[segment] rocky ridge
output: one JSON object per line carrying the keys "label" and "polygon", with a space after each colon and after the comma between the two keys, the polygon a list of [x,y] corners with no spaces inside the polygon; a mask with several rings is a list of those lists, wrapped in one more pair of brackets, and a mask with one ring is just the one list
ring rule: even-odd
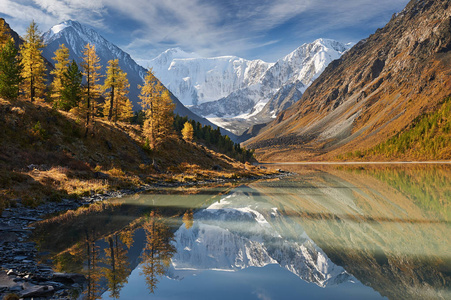
{"label": "rocky ridge", "polygon": [[[401,131],[420,115],[435,110],[443,99],[451,93],[451,82],[450,54],[451,46],[451,9],[448,1],[417,1],[410,2],[402,12],[395,14],[387,25],[356,45],[337,60],[330,64],[305,92],[300,101],[287,110],[279,114],[274,122],[261,131],[259,136],[247,142],[247,146],[260,148],[261,157],[265,159],[300,160],[313,156],[322,155],[329,157],[346,151],[373,146]],[[300,154],[301,148],[309,153]]]}

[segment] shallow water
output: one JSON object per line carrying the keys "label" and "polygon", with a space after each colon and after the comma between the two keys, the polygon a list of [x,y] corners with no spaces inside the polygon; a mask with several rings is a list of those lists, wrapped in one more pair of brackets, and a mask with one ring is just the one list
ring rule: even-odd
{"label": "shallow water", "polygon": [[419,166],[295,166],[283,165],[283,169],[298,172],[288,178],[256,182],[239,186],[193,190],[162,190],[158,194],[136,195],[50,219],[36,226],[35,239],[43,252],[42,261],[53,263],[55,271],[83,273],[89,279],[83,297],[91,299],[384,299],[451,299],[451,263],[451,167],[441,165]]}

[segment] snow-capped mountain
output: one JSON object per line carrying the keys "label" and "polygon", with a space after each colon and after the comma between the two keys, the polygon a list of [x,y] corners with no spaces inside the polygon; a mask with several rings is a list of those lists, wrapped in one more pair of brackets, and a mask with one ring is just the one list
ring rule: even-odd
{"label": "snow-capped mountain", "polygon": [[49,61],[53,61],[54,53],[62,43],[69,49],[70,59],[74,59],[78,63],[82,62],[83,52],[86,44],[89,43],[95,45],[96,53],[100,60],[100,65],[102,66],[101,73],[105,74],[107,64],[109,60],[115,59],[119,59],[119,64],[121,68],[127,75],[130,85],[130,89],[129,96],[136,110],[138,107],[138,99],[139,91],[137,86],[142,83],[147,70],[140,66],[131,58],[129,54],[121,50],[121,49],[104,38],[94,30],[75,21],[69,20],[54,26],[42,36],[46,45],[43,51],[43,56],[47,58]]}
{"label": "snow-capped mountain", "polygon": [[[53,63],[54,52],[63,44],[69,49],[70,59],[74,59],[78,63],[82,62],[83,52],[86,44],[90,44],[95,45],[96,53],[100,60],[100,65],[102,66],[101,73],[105,75],[108,61],[114,59],[119,59],[119,64],[122,70],[127,73],[127,77],[130,83],[130,87],[128,96],[134,105],[135,110],[140,109],[139,100],[138,96],[140,92],[137,86],[143,84],[143,79],[146,74],[147,70],[135,62],[128,53],[125,52],[115,45],[107,40],[94,30],[75,21],[68,20],[52,27],[52,28],[43,34],[43,39],[46,46],[43,51],[43,56]],[[198,116],[185,107],[174,95],[170,96],[176,105],[175,112],[182,116],[186,116],[205,125],[210,125],[216,128],[216,126],[207,120]],[[222,134],[227,134],[232,140],[236,139],[234,135],[227,131],[221,130]]]}
{"label": "snow-capped mountain", "polygon": [[277,209],[272,207],[267,203],[253,199],[251,190],[239,188],[216,203],[201,211],[197,212],[194,216],[193,226],[188,229],[184,224],[176,231],[174,244],[177,250],[172,259],[172,266],[168,273],[171,278],[180,279],[207,270],[219,270],[234,271],[251,267],[263,267],[269,264],[278,264],[304,280],[323,287],[348,281],[355,281],[354,277],[346,272],[343,268],[334,264],[322,250],[318,248],[299,225],[282,216]]}
{"label": "snow-capped mountain", "polygon": [[[214,115],[219,117],[234,116],[249,113],[250,116],[255,116],[272,99],[271,105],[274,109],[268,111],[265,117],[273,118],[282,110],[288,107],[278,105],[282,102],[287,102],[284,97],[277,97],[276,94],[282,95],[284,91],[290,90],[294,87],[296,91],[291,91],[297,95],[301,95],[314,80],[322,73],[329,63],[338,58],[349,48],[349,46],[333,40],[325,39],[318,39],[312,43],[304,44],[291,53],[279,60],[268,69],[261,77],[257,83],[243,89],[238,90],[225,97],[213,102],[198,105],[193,111],[204,116]],[[288,102],[291,104],[301,97]]]}
{"label": "snow-capped mountain", "polygon": [[235,91],[258,83],[265,71],[273,65],[259,60],[250,61],[234,56],[228,56],[209,58],[203,58],[194,53],[189,54],[178,48],[172,48],[162,53],[156,58],[149,62],[149,67],[151,67],[155,74],[179,99],[185,105],[190,106],[216,100],[227,96]]}
{"label": "snow-capped mountain", "polygon": [[[319,75],[331,61],[338,59],[350,46],[332,40],[324,39],[318,39],[312,43],[303,45],[275,63],[269,63],[258,60],[251,61],[232,56],[209,58],[201,58],[194,54],[187,53],[178,48],[167,50],[149,63],[158,78],[186,105],[195,105],[191,109],[200,115],[212,117],[233,117],[248,113],[254,116],[272,99],[271,109],[266,113],[267,117],[273,117],[280,111],[293,103],[294,98],[289,101],[280,95],[289,94],[299,96]],[[289,89],[292,93],[286,93]]]}

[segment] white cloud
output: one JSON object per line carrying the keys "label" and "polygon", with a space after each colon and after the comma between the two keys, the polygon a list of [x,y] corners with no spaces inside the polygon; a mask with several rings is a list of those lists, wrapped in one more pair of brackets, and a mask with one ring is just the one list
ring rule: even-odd
{"label": "white cloud", "polygon": [[0,3],[0,13],[4,14],[13,18],[17,20],[16,22],[11,22],[8,18],[7,23],[14,23],[14,29],[23,34],[26,28],[32,20],[35,20],[40,27],[42,23],[43,24],[52,24],[53,18],[45,13],[41,10],[37,8],[30,5],[25,1],[20,1],[2,0]]}
{"label": "white cloud", "polygon": [[[355,26],[379,26],[380,16],[394,7],[403,7],[409,0],[333,0],[249,0],[243,1],[231,0],[77,0],[0,0],[0,13],[7,14],[15,20],[11,23],[19,30],[23,30],[33,18],[44,31],[63,20],[73,19],[109,33],[116,20],[110,16],[120,16],[122,21],[132,20],[137,27],[126,33],[120,31],[120,26],[115,26],[119,28],[118,37],[121,33],[124,40],[112,41],[118,44],[126,45],[125,49],[138,58],[149,59],[142,54],[146,51],[152,55],[156,55],[165,47],[179,46],[188,51],[194,51],[206,56],[229,54],[239,55],[272,44],[276,41],[294,45],[307,36],[323,37],[325,32]],[[277,36],[278,27],[284,24],[291,20],[292,32],[285,32],[286,36]],[[304,18],[309,19],[309,24],[305,23]],[[287,43],[287,39],[293,40]]]}
{"label": "white cloud", "polygon": [[100,28],[105,28],[101,17],[104,12],[104,7],[103,0],[13,0],[0,0],[0,13],[10,16],[13,20],[11,22],[19,33],[24,33],[25,29],[32,20],[36,21],[40,28],[46,30],[50,27],[62,21],[70,19],[75,19],[83,23]]}

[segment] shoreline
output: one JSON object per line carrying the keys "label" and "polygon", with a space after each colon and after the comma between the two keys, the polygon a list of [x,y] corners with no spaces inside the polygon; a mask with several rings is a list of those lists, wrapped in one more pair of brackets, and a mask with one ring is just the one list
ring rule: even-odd
{"label": "shoreline", "polygon": [[17,294],[20,298],[31,297],[40,297],[48,299],[72,299],[71,292],[75,290],[81,293],[86,279],[80,274],[59,273],[54,272],[50,264],[38,263],[38,252],[36,243],[29,240],[33,230],[32,224],[44,220],[47,216],[71,210],[75,210],[82,206],[117,198],[119,198],[163,188],[195,187],[206,188],[210,185],[247,182],[251,181],[272,179],[289,175],[290,173],[281,171],[273,174],[236,179],[217,178],[196,182],[158,182],[127,189],[114,190],[101,194],[92,194],[76,200],[70,199],[63,199],[59,202],[46,202],[34,208],[24,206],[21,202],[17,202],[16,206],[5,209],[0,215],[0,299],[9,294]]}
{"label": "shoreline", "polygon": [[354,161],[338,162],[328,161],[320,162],[316,161],[312,162],[261,162],[257,164],[263,166],[286,165],[404,165],[427,164],[451,164],[451,160],[449,161]]}

